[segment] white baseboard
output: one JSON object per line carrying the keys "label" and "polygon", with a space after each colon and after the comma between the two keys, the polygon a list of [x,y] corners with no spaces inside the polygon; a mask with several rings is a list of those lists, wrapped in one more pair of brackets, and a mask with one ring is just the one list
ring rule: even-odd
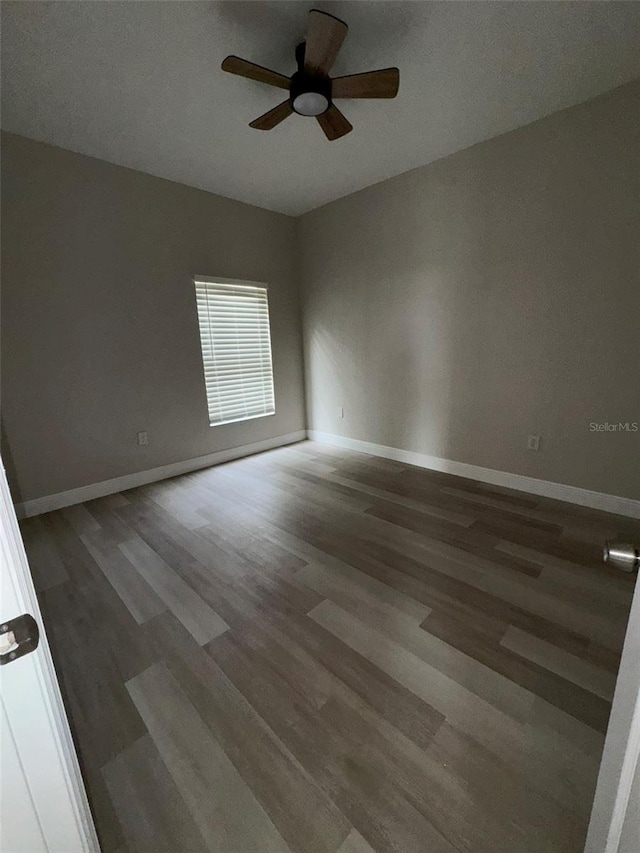
{"label": "white baseboard", "polygon": [[303,440],[307,436],[312,440],[401,462],[432,470],[453,474],[486,483],[572,503],[633,518],[640,518],[640,501],[588,490],[577,487],[486,468],[327,433],[311,430],[296,432],[127,475],[24,502],[14,505],[19,518],[30,517],[139,486],[176,476]]}
{"label": "white baseboard", "polygon": [[582,488],[477,466],[397,448],[390,447],[308,429],[307,434],[311,440],[402,462],[419,467],[464,477],[486,483],[572,503],[633,518],[640,518],[640,501],[588,490]]}
{"label": "white baseboard", "polygon": [[221,451],[107,480],[59,493],[16,504],[15,508],[18,518],[25,518],[41,514],[136,487],[243,457],[278,447],[304,440],[307,432],[302,430],[296,432]]}

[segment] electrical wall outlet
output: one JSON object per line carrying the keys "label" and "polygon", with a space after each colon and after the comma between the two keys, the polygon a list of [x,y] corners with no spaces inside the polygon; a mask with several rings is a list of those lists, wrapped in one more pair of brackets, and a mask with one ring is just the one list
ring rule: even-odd
{"label": "electrical wall outlet", "polygon": [[344,409],[341,405],[339,408],[338,406],[338,417],[340,418],[344,418]]}
{"label": "electrical wall outlet", "polygon": [[528,437],[528,441],[527,445],[528,449],[534,451],[539,451],[540,437],[536,435],[531,435]]}
{"label": "electrical wall outlet", "polygon": [[145,430],[137,433],[137,442],[139,446],[143,446],[148,445],[148,434]]}

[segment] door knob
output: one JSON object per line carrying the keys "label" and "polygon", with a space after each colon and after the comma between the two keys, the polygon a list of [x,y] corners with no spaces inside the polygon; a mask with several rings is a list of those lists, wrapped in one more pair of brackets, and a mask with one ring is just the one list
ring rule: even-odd
{"label": "door knob", "polygon": [[640,567],[640,550],[636,545],[607,541],[604,547],[604,561],[615,567],[627,572],[632,572]]}

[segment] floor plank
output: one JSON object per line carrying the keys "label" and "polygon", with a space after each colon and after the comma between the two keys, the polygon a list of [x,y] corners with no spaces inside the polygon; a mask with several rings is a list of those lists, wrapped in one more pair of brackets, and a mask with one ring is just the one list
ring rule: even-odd
{"label": "floor plank", "polygon": [[556,674],[580,686],[594,694],[610,702],[612,699],[615,686],[615,675],[554,646],[550,643],[528,634],[510,625],[501,641],[501,645]]}
{"label": "floor plank", "polygon": [[100,529],[79,536],[83,543],[136,621],[140,624],[166,610],[166,606],[140,574],[112,540],[104,535]]}
{"label": "floor plank", "polygon": [[432,612],[429,608],[378,582],[363,573],[345,566],[345,571],[337,571],[329,566],[318,564],[311,564],[295,572],[295,580],[314,589],[324,598],[328,598],[338,603],[348,603],[348,609],[356,614],[367,614],[371,619],[393,620],[397,617],[405,616],[417,625]]}
{"label": "floor plank", "polygon": [[139,539],[133,539],[118,546],[128,559],[164,602],[169,610],[179,619],[202,646],[229,628],[225,621],[207,605],[146,543]]}
{"label": "floor plank", "polygon": [[269,818],[175,680],[161,662],[127,682],[127,689],[146,724],[151,736],[210,851],[235,850],[251,853],[288,853],[289,849]]}
{"label": "floor plank", "polygon": [[103,771],[109,793],[114,805],[130,849],[146,853],[206,853],[207,846],[203,837],[188,811],[186,805],[179,792],[149,735],[146,735],[105,765]]}

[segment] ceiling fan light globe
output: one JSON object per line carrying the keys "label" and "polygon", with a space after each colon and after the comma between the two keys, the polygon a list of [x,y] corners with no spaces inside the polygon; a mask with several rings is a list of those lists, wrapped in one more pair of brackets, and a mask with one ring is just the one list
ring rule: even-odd
{"label": "ceiling fan light globe", "polygon": [[293,100],[293,108],[296,113],[305,116],[318,116],[325,112],[329,106],[329,100],[323,93],[309,91],[298,94]]}

